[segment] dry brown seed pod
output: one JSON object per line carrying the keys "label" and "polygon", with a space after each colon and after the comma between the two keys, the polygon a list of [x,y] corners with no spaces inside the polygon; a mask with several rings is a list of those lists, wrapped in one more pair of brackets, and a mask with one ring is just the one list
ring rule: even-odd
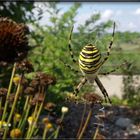
{"label": "dry brown seed pod", "polygon": [[56,81],[55,77],[49,75],[41,72],[39,72],[37,73],[35,78],[39,80],[40,81],[40,85],[43,86],[47,86],[53,84],[57,83],[56,82]]}
{"label": "dry brown seed pod", "polygon": [[33,106],[35,106],[37,102],[37,100],[33,98],[33,99],[29,101],[29,104]]}
{"label": "dry brown seed pod", "polygon": [[27,95],[31,95],[35,94],[35,89],[31,87],[27,87],[24,91],[25,94]]}
{"label": "dry brown seed pod", "polygon": [[62,127],[62,122],[63,124],[62,119],[58,118],[57,120],[56,118],[56,124]]}
{"label": "dry brown seed pod", "polygon": [[45,125],[49,123],[50,122],[48,117],[46,117],[42,119],[42,121]]}
{"label": "dry brown seed pod", "polygon": [[23,60],[27,55],[28,53],[29,48],[28,43],[27,32],[26,32],[28,28],[27,27],[27,26],[23,24],[19,24],[14,21],[11,19],[3,17],[0,17],[0,61],[5,62],[11,63]]}
{"label": "dry brown seed pod", "polygon": [[18,70],[23,73],[29,73],[34,71],[34,70],[33,66],[29,60],[24,59],[23,61],[17,63],[17,70]]}
{"label": "dry brown seed pod", "polygon": [[8,90],[5,88],[0,88],[0,98],[2,96],[6,96]]}
{"label": "dry brown seed pod", "polygon": [[103,102],[103,101],[102,97],[97,94],[93,93],[88,93],[84,94],[83,98],[89,103],[94,103]]}
{"label": "dry brown seed pod", "polygon": [[53,110],[56,106],[57,105],[51,102],[49,102],[44,105],[44,109],[48,111],[53,111]]}
{"label": "dry brown seed pod", "polygon": [[9,96],[8,101],[11,103],[13,103],[15,97],[15,93],[11,93]]}
{"label": "dry brown seed pod", "polygon": [[37,88],[35,87],[39,86],[39,80],[35,79],[34,79],[30,82],[29,86],[34,87],[32,88]]}
{"label": "dry brown seed pod", "polygon": [[45,94],[43,93],[36,93],[34,98],[39,102],[43,102],[45,97]]}

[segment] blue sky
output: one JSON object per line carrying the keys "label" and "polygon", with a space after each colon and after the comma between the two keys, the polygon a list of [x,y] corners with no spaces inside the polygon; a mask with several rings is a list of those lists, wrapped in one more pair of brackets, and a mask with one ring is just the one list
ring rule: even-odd
{"label": "blue sky", "polygon": [[[115,21],[117,25],[117,30],[120,31],[136,31],[140,32],[140,3],[136,2],[130,2],[132,3],[126,2],[106,2],[102,3],[104,2],[82,2],[82,6],[78,9],[78,13],[76,17],[75,18],[76,23],[75,25],[75,29],[79,24],[83,24],[85,21],[87,19],[93,14],[97,12],[99,12],[101,15],[101,20],[99,21],[106,21],[109,19],[111,19]],[[62,8],[61,14],[68,10],[73,4],[72,2],[61,2],[57,5],[61,8]],[[47,22],[48,15],[46,12],[44,15],[44,18],[39,22],[43,25],[45,25]]]}

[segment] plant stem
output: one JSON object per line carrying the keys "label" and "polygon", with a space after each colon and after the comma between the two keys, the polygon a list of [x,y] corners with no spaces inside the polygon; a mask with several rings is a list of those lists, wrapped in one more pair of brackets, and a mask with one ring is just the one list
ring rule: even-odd
{"label": "plant stem", "polygon": [[[35,114],[36,116],[34,124],[32,127],[28,137],[26,138],[31,138],[31,137],[33,134],[35,128],[37,124],[38,119],[43,107],[44,101],[46,96],[44,95],[46,95],[45,92],[45,88],[40,86],[39,87],[39,93],[45,93],[44,94],[43,101],[41,103],[38,110],[35,112],[38,114]],[[38,106],[38,101],[37,104]],[[42,88],[42,92],[41,91]]]}
{"label": "plant stem", "polygon": [[85,113],[86,113],[86,102],[84,105],[84,109],[82,115],[82,117],[79,129],[78,130],[77,136],[75,137],[78,137],[83,125]]}
{"label": "plant stem", "polygon": [[87,126],[92,114],[92,108],[90,108],[87,118],[83,127],[78,137],[78,139],[81,139],[83,135],[83,134],[85,131],[87,127]]}
{"label": "plant stem", "polygon": [[[59,133],[60,127],[61,126],[58,126],[55,133],[54,138],[55,139],[57,139]],[[64,118],[64,114],[66,113],[62,113],[61,120],[62,122]]]}
{"label": "plant stem", "polygon": [[28,138],[31,138],[32,135],[36,126],[38,119],[42,109],[44,101],[43,102],[42,101],[38,111],[37,115],[35,119],[35,123],[34,124],[36,125],[33,125],[29,134],[30,134]]}
{"label": "plant stem", "polygon": [[[0,109],[1,113],[2,113],[2,101],[2,97],[0,97]],[[1,116],[2,114],[1,115],[0,113],[0,118],[1,120]]]}
{"label": "plant stem", "polygon": [[[21,75],[20,83],[19,81],[17,89],[14,100],[10,114],[8,119],[7,124],[9,124],[11,120],[13,114],[17,101],[20,91],[21,83],[22,77]],[[3,138],[5,139],[7,134],[8,128],[7,126],[6,129],[5,129]]]}
{"label": "plant stem", "polygon": [[3,113],[2,118],[1,122],[2,121],[4,121],[6,112],[8,105],[8,100],[12,87],[13,79],[16,69],[16,62],[13,67],[12,73],[11,76],[9,85],[7,94],[6,99],[6,100]]}
{"label": "plant stem", "polygon": [[48,133],[48,128],[46,126],[43,133],[43,135],[42,139],[45,139],[46,137],[47,131]]}
{"label": "plant stem", "polygon": [[29,101],[29,97],[31,96],[27,96],[26,99],[23,110],[23,112],[25,112]]}
{"label": "plant stem", "polygon": [[[28,138],[31,130],[32,128],[35,124],[34,120],[33,121],[31,125],[29,125],[29,128],[27,132],[27,136],[26,137]],[[35,107],[34,112],[32,117],[34,118],[32,119],[35,119],[37,113],[38,103],[38,101]]]}
{"label": "plant stem", "polygon": [[18,124],[18,128],[20,128],[23,118],[25,115],[27,111],[26,108],[27,110],[27,106],[29,102],[30,96],[27,96],[26,99],[24,106],[24,107],[23,111],[22,116]]}
{"label": "plant stem", "polygon": [[27,140],[28,138],[29,133],[31,130],[33,124],[34,126],[34,123],[33,123],[29,124],[29,125],[26,135]]}
{"label": "plant stem", "polygon": [[94,136],[93,135],[93,140],[95,140],[99,131],[99,126],[97,126]]}
{"label": "plant stem", "polygon": [[[31,106],[29,103],[28,105],[25,116],[24,116],[23,120],[19,126],[20,130],[22,130],[24,128],[25,124],[26,121],[30,110]],[[32,96],[31,95],[30,100],[32,100]]]}

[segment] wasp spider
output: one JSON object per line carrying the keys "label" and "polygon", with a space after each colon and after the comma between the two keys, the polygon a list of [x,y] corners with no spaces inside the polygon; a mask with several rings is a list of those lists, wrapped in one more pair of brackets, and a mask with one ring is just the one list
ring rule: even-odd
{"label": "wasp spider", "polygon": [[[111,101],[106,90],[103,85],[99,79],[98,75],[101,67],[109,57],[110,53],[114,38],[115,30],[115,23],[114,21],[113,29],[112,38],[107,51],[106,56],[103,57],[97,47],[92,44],[88,44],[85,46],[84,46],[79,55],[79,61],[78,59],[79,67],[84,77],[78,85],[74,90],[74,94],[77,95],[83,85],[88,81],[91,83],[93,83],[95,81],[100,89],[105,99],[105,102],[107,102],[111,103]],[[74,63],[76,63],[76,59],[75,61],[71,46],[71,39],[73,28],[74,27],[72,27],[69,38],[69,45],[68,45],[71,57]],[[63,62],[66,66],[77,72],[79,71],[74,70],[71,66]],[[114,72],[116,70],[113,70],[109,72],[108,73],[104,73],[104,75],[109,74],[110,72]]]}

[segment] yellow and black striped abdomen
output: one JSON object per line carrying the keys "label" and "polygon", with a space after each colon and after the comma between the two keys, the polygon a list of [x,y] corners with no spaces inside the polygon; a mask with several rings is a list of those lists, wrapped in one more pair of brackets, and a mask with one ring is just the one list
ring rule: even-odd
{"label": "yellow and black striped abdomen", "polygon": [[101,55],[98,49],[93,45],[91,44],[89,44],[85,46],[80,53],[79,58],[79,66],[81,70],[84,74],[95,74],[99,69],[102,64],[101,59]]}

